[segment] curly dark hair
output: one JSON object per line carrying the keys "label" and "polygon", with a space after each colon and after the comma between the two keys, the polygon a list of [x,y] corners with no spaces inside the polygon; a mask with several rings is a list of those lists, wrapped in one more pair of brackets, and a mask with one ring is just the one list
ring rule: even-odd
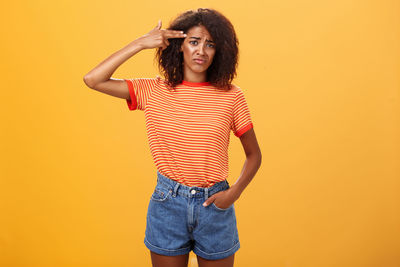
{"label": "curly dark hair", "polygon": [[[207,81],[218,88],[225,90],[231,89],[231,83],[236,75],[236,70],[238,63],[238,40],[233,26],[227,18],[219,12],[213,9],[199,8],[196,10],[190,10],[180,14],[177,18],[173,20],[167,29],[172,30],[178,30],[186,32],[193,27],[202,25],[208,30],[215,44],[216,50],[212,63],[207,70]],[[171,38],[169,41],[170,45],[165,49],[158,48],[156,52],[156,59],[160,71],[164,76],[169,86],[175,87],[182,82],[184,77],[183,68],[183,54],[180,50],[184,38]]]}

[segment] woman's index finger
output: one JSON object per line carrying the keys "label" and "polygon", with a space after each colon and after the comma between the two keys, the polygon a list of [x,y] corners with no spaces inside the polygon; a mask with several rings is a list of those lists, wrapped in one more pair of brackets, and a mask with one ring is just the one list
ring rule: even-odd
{"label": "woman's index finger", "polygon": [[169,30],[165,30],[165,32],[164,36],[168,38],[185,38],[186,36],[186,34],[182,32],[184,31]]}

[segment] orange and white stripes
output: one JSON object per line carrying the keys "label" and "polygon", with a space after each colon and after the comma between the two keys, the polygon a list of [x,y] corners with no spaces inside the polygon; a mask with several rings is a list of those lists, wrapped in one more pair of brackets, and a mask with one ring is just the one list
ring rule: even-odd
{"label": "orange and white stripes", "polygon": [[207,82],[201,83],[193,83],[185,81],[174,89],[169,89],[165,81],[159,77],[155,78],[147,78],[125,79],[129,87],[130,99],[126,100],[129,110],[143,110],[145,114],[146,129],[151,153],[157,169],[160,173],[176,181],[189,186],[210,187],[215,183],[227,179],[228,173],[228,151],[230,130],[238,137],[253,127],[249,110],[243,92],[239,87],[235,86],[229,91],[220,90]]}

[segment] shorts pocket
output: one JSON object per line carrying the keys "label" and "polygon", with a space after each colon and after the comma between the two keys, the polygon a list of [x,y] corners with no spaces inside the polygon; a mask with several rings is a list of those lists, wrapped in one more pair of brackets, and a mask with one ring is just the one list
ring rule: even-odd
{"label": "shorts pocket", "polygon": [[230,210],[233,206],[233,204],[228,207],[229,208],[224,209],[217,207],[214,203],[213,201],[211,204],[211,206],[213,206],[216,210],[221,211],[226,211]]}
{"label": "shorts pocket", "polygon": [[157,185],[155,189],[154,190],[153,194],[151,196],[151,200],[161,202],[166,201],[170,196],[172,192],[172,189],[163,187],[158,185]]}

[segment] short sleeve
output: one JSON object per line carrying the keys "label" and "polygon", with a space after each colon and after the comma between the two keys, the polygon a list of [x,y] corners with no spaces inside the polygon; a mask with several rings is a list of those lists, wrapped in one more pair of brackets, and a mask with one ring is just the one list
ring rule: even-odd
{"label": "short sleeve", "polygon": [[238,89],[235,93],[232,112],[232,123],[231,128],[235,136],[239,137],[244,133],[253,127],[252,119],[251,118],[249,109],[243,92],[239,87],[236,88]]}
{"label": "short sleeve", "polygon": [[128,86],[129,94],[131,99],[125,99],[128,106],[129,110],[145,110],[148,101],[154,88],[157,84],[160,78],[137,78],[135,79],[124,79]]}

